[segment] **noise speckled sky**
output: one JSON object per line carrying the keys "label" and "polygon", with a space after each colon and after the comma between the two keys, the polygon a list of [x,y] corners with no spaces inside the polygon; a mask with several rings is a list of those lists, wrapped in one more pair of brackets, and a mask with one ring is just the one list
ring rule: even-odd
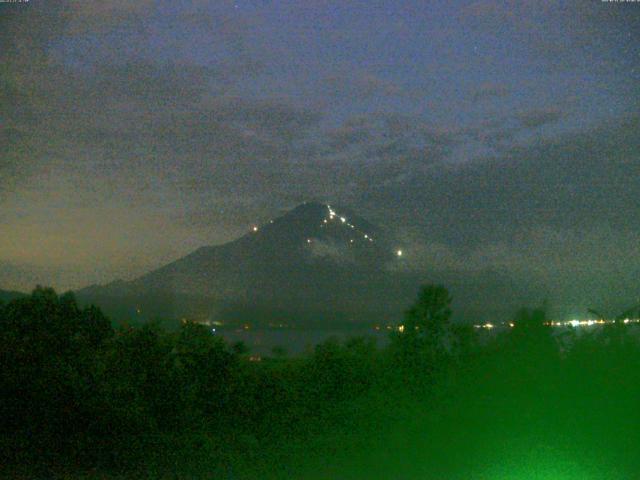
{"label": "noise speckled sky", "polygon": [[431,272],[447,271],[477,278],[481,290],[483,272],[499,273],[536,301],[549,296],[570,311],[582,305],[621,305],[640,297],[640,47],[640,4],[593,1],[296,1],[52,1],[32,0],[26,3],[0,3],[2,133],[0,137],[0,288],[29,290],[35,283],[51,284],[61,290],[138,275],[202,246],[227,241],[309,198],[348,206],[395,234],[413,268]]}

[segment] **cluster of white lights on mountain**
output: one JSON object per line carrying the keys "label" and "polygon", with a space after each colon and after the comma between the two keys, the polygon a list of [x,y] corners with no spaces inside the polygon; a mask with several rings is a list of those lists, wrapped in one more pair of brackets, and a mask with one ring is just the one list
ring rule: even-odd
{"label": "cluster of white lights on mountain", "polygon": [[[319,226],[322,227],[329,222],[339,218],[340,222],[346,226],[352,229],[357,230],[355,226],[347,221],[346,217],[340,216],[334,211],[330,205],[326,205],[329,213],[329,218],[323,220],[323,224]],[[369,235],[365,233],[361,233],[366,240],[373,242],[373,238],[369,236]]]}
{"label": "cluster of white lights on mountain", "polygon": [[[357,231],[364,239],[370,242],[374,242],[373,237],[368,234],[361,231],[354,225],[348,221],[346,217],[337,214],[337,213],[330,205],[326,205],[329,215],[329,219],[325,218],[320,226],[322,228],[331,221],[333,221],[337,218],[339,219],[340,223],[345,225],[345,226]],[[402,250],[397,250],[396,255],[401,258],[402,255]],[[350,244],[354,243],[356,239],[350,239]]]}
{"label": "cluster of white lights on mountain", "polygon": [[[340,223],[362,236],[365,241],[374,242],[373,237],[367,233],[364,233],[353,224],[348,221],[346,217],[337,214],[330,205],[326,205],[329,214],[328,218],[323,219],[323,223],[319,227],[324,228],[328,223],[338,219]],[[399,249],[394,253],[398,257],[403,257],[403,251]],[[255,224],[252,228],[252,232],[257,233],[259,229]],[[307,238],[305,243],[309,244],[313,243],[312,238]],[[353,238],[349,240],[350,245],[356,241]],[[273,219],[268,222],[274,224]]]}

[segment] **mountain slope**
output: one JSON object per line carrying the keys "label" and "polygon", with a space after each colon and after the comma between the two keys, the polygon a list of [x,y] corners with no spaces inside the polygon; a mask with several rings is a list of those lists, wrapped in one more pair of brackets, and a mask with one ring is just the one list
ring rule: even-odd
{"label": "mountain slope", "polygon": [[389,270],[390,263],[399,261],[392,244],[382,231],[347,209],[316,203],[305,203],[282,216],[252,230],[237,240],[218,246],[203,247],[188,255],[130,282],[115,282],[109,285],[89,287],[78,292],[80,300],[94,302],[117,316],[170,317],[195,316],[201,318],[257,322],[278,321],[316,323],[339,321],[377,321],[399,313],[413,294],[412,283]]}
{"label": "mountain slope", "polygon": [[26,294],[20,292],[12,291],[0,290],[0,302],[8,303],[9,302],[17,298],[20,298],[26,296]]}

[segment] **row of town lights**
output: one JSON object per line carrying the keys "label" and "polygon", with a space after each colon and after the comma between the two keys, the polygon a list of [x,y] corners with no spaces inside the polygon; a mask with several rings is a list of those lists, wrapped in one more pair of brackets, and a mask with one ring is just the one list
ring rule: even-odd
{"label": "row of town lights", "polygon": [[[622,323],[623,324],[636,324],[640,323],[640,318],[636,319],[626,318],[627,319],[615,320],[606,320],[602,319],[596,320],[579,320],[575,319],[568,321],[554,321],[544,322],[544,326],[559,327],[579,327],[599,325]],[[493,329],[496,325],[489,323],[485,323],[483,324],[475,324],[474,327],[478,329]],[[512,328],[516,326],[512,321],[505,324]]]}

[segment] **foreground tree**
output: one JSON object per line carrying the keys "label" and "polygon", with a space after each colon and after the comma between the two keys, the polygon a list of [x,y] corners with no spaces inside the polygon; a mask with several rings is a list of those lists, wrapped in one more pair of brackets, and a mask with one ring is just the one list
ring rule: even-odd
{"label": "foreground tree", "polygon": [[96,307],[81,309],[70,292],[59,297],[53,289],[38,287],[28,296],[14,300],[0,309],[0,425],[4,432],[21,432],[29,436],[49,437],[61,441],[70,439],[69,435],[84,428],[90,415],[85,407],[93,402],[95,393],[91,386],[94,382],[94,358],[97,350],[106,339],[113,335],[110,323]]}
{"label": "foreground tree", "polygon": [[452,299],[447,289],[443,286],[430,284],[422,287],[413,306],[406,311],[403,322],[391,336],[392,349],[399,364],[410,374],[428,380],[445,363],[450,342],[448,338],[452,312],[450,307]]}
{"label": "foreground tree", "polygon": [[448,291],[444,286],[438,285],[426,285],[421,288],[416,302],[405,314],[405,320],[404,325],[407,333],[413,331],[419,337],[430,343],[437,344],[441,340],[449,325],[452,312],[450,307],[452,299]]}

